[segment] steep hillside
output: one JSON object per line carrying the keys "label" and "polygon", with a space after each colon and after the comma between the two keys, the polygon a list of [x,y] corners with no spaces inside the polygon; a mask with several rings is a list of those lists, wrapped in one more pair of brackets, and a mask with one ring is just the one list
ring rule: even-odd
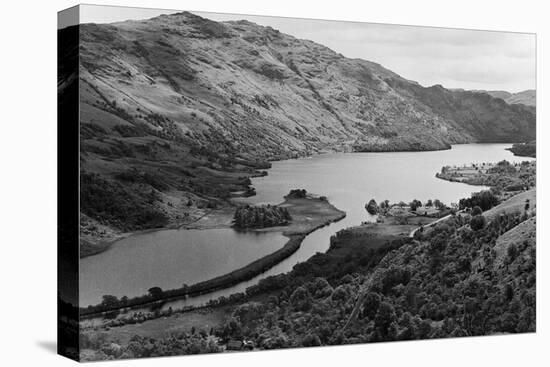
{"label": "steep hillside", "polygon": [[[276,295],[261,303],[246,303],[235,308],[232,319],[225,324],[236,323],[237,327],[223,329],[221,336],[234,338],[239,336],[253,340],[262,348],[270,348],[275,338],[285,347],[339,344],[528,332],[534,332],[536,327],[536,217],[534,212],[524,211],[499,215],[475,230],[469,225],[469,216],[455,216],[413,240],[381,238],[373,234],[369,237],[355,236],[354,241],[333,239],[328,253],[316,255],[289,273],[261,281],[259,285],[248,289],[249,294],[268,291]],[[252,317],[248,311],[253,306],[264,310]],[[375,250],[377,241],[385,244]],[[507,201],[501,207],[514,206]]]}
{"label": "steep hillside", "polygon": [[536,211],[536,190],[534,187],[533,189],[526,191],[514,196],[502,203],[492,208],[483,214],[489,221],[493,220],[500,215],[508,213],[520,213],[526,210],[526,204],[529,203],[528,210]]}
{"label": "steep hillside", "polygon": [[[156,314],[140,315],[146,321],[142,323],[137,317],[120,318],[107,323],[99,338],[89,329],[80,334],[89,360],[116,358],[129,358],[187,352],[190,344],[198,352],[206,352],[206,344],[214,351],[233,340],[250,340],[257,349],[270,349],[392,341],[536,332],[536,217],[533,212],[518,213],[503,213],[474,230],[468,215],[457,215],[412,239],[398,229],[392,233],[364,230],[359,227],[343,230],[331,239],[330,249],[325,253],[317,253],[305,262],[297,264],[291,272],[266,278],[246,290],[226,299],[211,302],[212,309],[200,311],[210,319],[222,310],[226,317],[213,325],[211,333],[217,338],[208,344],[209,332],[195,332],[189,327],[180,329],[181,336],[174,338],[173,333],[156,334],[155,339],[139,337],[152,330],[166,329],[166,325],[180,325],[189,315]],[[189,340],[194,335],[203,339]],[[511,207],[506,201],[502,207]]]}
{"label": "steep hillside", "polygon": [[[283,34],[269,27],[262,27],[247,21],[217,23],[186,12],[142,21],[131,21],[109,25],[81,25],[82,42],[81,57],[84,103],[109,112],[123,112],[129,123],[155,124],[148,117],[157,114],[170,121],[174,134],[181,133],[211,148],[234,152],[251,152],[267,158],[355,145],[364,150],[418,150],[447,148],[450,143],[478,141],[514,141],[520,136],[534,137],[534,116],[531,111],[499,104],[498,100],[465,92],[457,93],[437,87],[425,88],[406,80],[376,64],[363,60],[346,58],[321,45]],[[211,135],[219,135],[227,144],[220,145]]]}
{"label": "steep hillside", "polygon": [[[258,170],[269,167],[268,160],[301,156],[329,150],[385,151],[447,149],[451,143],[533,140],[535,133],[535,117],[532,109],[508,105],[487,95],[452,91],[439,87],[424,88],[372,62],[347,58],[321,45],[245,21],[217,23],[185,12],[141,21],[80,25],[80,45],[65,45],[67,52],[80,59],[81,161],[83,189],[82,206],[88,224],[95,219],[124,231],[190,222],[220,205],[226,205],[229,196],[255,194],[249,186],[251,176],[264,174]],[[76,76],[60,69],[59,82],[60,93],[76,83]],[[88,227],[92,237],[97,224],[91,223]]]}
{"label": "steep hillside", "polygon": [[433,112],[447,119],[457,129],[463,129],[475,137],[475,141],[488,143],[501,142],[514,142],[531,140],[535,133],[535,114],[533,108],[522,105],[509,105],[499,98],[494,98],[485,93],[457,90],[453,91],[446,89],[439,85],[426,88],[410,83],[405,83],[400,80],[390,81],[392,87],[410,95],[424,104],[430,107]]}

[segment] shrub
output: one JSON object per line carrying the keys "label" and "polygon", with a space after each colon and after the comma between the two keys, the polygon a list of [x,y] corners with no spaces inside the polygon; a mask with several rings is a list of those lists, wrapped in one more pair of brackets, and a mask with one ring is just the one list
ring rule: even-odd
{"label": "shrub", "polygon": [[486,224],[486,218],[481,215],[475,215],[470,221],[470,226],[472,230],[476,231],[480,230],[484,228]]}
{"label": "shrub", "polygon": [[314,333],[313,334],[309,334],[304,337],[301,344],[305,347],[318,346],[322,345],[321,344],[321,341],[319,337],[319,336]]}
{"label": "shrub", "polygon": [[290,190],[289,194],[288,194],[284,197],[288,199],[297,198],[305,198],[307,194],[307,191],[304,189],[293,189],[291,190]]}
{"label": "shrub", "polygon": [[422,202],[416,199],[415,199],[409,204],[412,211],[416,211],[417,208],[422,206]]}
{"label": "shrub", "polygon": [[519,252],[515,244],[511,244],[507,249],[507,254],[508,260],[509,262],[513,262],[517,257],[519,253]]}
{"label": "shrub", "polygon": [[297,287],[290,297],[290,302],[294,309],[298,311],[304,311],[308,310],[311,306],[312,300],[311,296],[307,290],[303,287]]}
{"label": "shrub", "polygon": [[162,227],[168,223],[168,218],[165,213],[161,211],[154,206],[155,196],[147,193],[136,193],[128,190],[118,182],[109,180],[97,174],[92,173],[82,172],[80,176],[81,189],[80,196],[82,212],[102,223],[111,225],[124,230],[134,230],[138,229]]}
{"label": "shrub", "polygon": [[482,214],[482,210],[479,206],[475,206],[472,210],[471,215],[474,216],[480,215]]}
{"label": "shrub", "polygon": [[494,206],[498,204],[498,199],[495,194],[489,190],[485,190],[487,191],[483,191],[476,193],[472,194],[471,198],[464,198],[459,201],[459,209],[472,208],[478,205],[482,211],[486,211],[490,209]]}
{"label": "shrub", "polygon": [[370,214],[373,215],[377,214],[379,210],[378,206],[375,200],[373,199],[371,199],[365,206],[366,211]]}

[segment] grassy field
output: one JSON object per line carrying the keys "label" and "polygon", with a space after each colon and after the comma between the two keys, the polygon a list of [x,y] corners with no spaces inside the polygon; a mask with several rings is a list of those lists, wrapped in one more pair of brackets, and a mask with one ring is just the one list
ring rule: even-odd
{"label": "grassy field", "polygon": [[526,200],[529,200],[529,211],[536,210],[536,189],[534,188],[532,189],[513,196],[504,202],[485,212],[483,215],[490,221],[500,214],[505,213],[523,212],[525,209]]}
{"label": "grassy field", "polygon": [[352,255],[355,256],[362,256],[366,250],[377,250],[383,248],[393,241],[408,237],[410,232],[420,225],[433,221],[432,218],[419,217],[411,218],[411,224],[402,225],[391,222],[387,223],[370,223],[344,229],[338,232],[335,236],[331,238],[331,246],[327,255],[339,257],[340,256],[344,257]]}
{"label": "grassy field", "polygon": [[530,245],[534,246],[536,241],[536,217],[532,217],[498,237],[495,245],[493,249],[496,253],[495,264],[497,267],[503,264],[507,255],[509,247],[513,245],[519,248],[525,245]]}
{"label": "grassy field", "polygon": [[[216,327],[222,324],[227,319],[228,315],[227,307],[220,307],[215,309],[204,309],[183,313],[177,313],[170,316],[162,317],[136,324],[128,324],[123,326],[110,328],[101,328],[99,332],[104,334],[107,340],[121,344],[127,344],[134,335],[155,338],[164,338],[182,332],[190,332],[193,328],[197,331],[202,330],[209,332],[210,328]],[[97,334],[99,330],[89,329],[82,334]]]}

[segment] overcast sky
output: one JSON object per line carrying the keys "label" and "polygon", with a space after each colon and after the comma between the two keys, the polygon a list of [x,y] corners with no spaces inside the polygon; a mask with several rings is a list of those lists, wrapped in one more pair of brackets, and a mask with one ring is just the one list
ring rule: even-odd
{"label": "overcast sky", "polygon": [[[536,43],[534,34],[481,31],[377,24],[243,15],[194,12],[195,14],[217,21],[246,19],[261,25],[269,26],[296,37],[311,40],[329,47],[347,57],[364,59],[376,62],[408,79],[416,81],[425,86],[440,84],[448,88],[503,90],[514,92],[535,88],[536,79],[535,54]],[[81,6],[80,23],[107,23],[131,19],[144,19],[178,11],[135,8],[95,6]]]}

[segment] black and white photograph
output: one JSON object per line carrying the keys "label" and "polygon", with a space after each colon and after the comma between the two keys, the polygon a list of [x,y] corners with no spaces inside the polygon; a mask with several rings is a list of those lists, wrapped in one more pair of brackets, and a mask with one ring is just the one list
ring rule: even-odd
{"label": "black and white photograph", "polygon": [[[90,361],[511,334],[536,332],[537,177],[536,152],[536,34],[522,33],[90,5],[82,5],[58,13],[58,99],[59,129],[71,124],[74,134],[60,135],[59,145],[71,138],[73,168],[78,166],[78,215],[60,224],[59,285],[59,316],[60,353],[81,361]],[[63,256],[76,263],[63,265]]]}

